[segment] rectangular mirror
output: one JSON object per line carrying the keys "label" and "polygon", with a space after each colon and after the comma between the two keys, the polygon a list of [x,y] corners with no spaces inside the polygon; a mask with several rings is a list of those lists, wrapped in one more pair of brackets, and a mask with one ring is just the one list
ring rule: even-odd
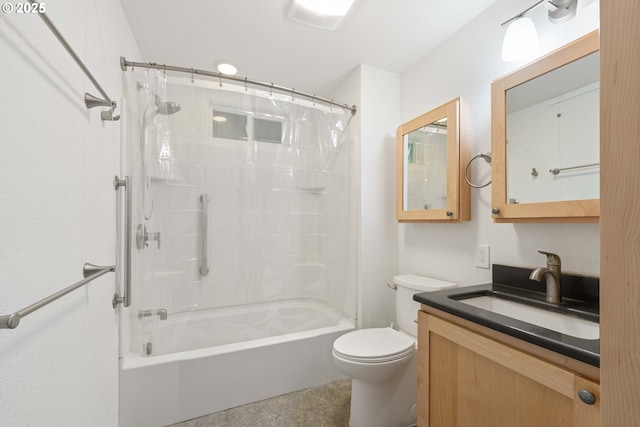
{"label": "rectangular mirror", "polygon": [[469,220],[470,216],[468,187],[461,189],[460,172],[463,159],[467,157],[466,138],[462,137],[460,130],[462,101],[458,98],[416,118],[400,126],[397,131],[397,177],[396,214],[398,221],[441,221],[452,222]]}
{"label": "rectangular mirror", "polygon": [[493,170],[492,213],[495,222],[535,221],[574,222],[598,222],[599,211],[599,32],[593,32],[524,67],[496,80],[492,85],[492,142]]}

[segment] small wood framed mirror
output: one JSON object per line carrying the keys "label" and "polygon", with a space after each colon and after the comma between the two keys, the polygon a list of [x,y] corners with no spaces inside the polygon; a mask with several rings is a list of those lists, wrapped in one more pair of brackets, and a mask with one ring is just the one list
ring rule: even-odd
{"label": "small wood framed mirror", "polygon": [[469,108],[459,97],[398,127],[396,134],[396,217],[399,222],[458,222],[470,220],[470,188],[463,179],[463,169],[468,159],[468,147],[467,134],[464,130]]}

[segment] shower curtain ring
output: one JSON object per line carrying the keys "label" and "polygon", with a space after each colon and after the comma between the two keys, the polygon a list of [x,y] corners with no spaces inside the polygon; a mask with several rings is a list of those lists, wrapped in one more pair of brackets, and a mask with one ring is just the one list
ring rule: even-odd
{"label": "shower curtain ring", "polygon": [[194,83],[194,70],[195,69],[191,68],[191,83]]}
{"label": "shower curtain ring", "polygon": [[219,72],[219,85],[220,87],[224,86],[222,84],[222,74],[223,73]]}
{"label": "shower curtain ring", "polygon": [[312,106],[315,106],[315,94],[313,94],[312,97]]}
{"label": "shower curtain ring", "polygon": [[271,83],[270,92],[270,96],[273,96],[273,87],[274,85],[272,81]]}
{"label": "shower curtain ring", "polygon": [[247,85],[247,78],[246,76],[244,80],[245,92],[249,91],[248,90]]}
{"label": "shower curtain ring", "polygon": [[293,101],[295,100],[294,95],[295,90],[296,89],[292,88],[291,93],[291,100]]}

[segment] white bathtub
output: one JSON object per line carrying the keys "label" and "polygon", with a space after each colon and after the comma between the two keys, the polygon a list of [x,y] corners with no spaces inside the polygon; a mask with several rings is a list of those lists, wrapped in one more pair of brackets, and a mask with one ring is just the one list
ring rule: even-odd
{"label": "white bathtub", "polygon": [[282,303],[209,310],[169,315],[166,321],[157,320],[159,328],[150,338],[152,345],[152,356],[143,356],[142,351],[125,353],[120,361],[120,427],[156,427],[190,419],[229,408],[344,378],[334,365],[331,354],[333,341],[341,335],[354,329],[354,323],[330,311],[323,316],[324,306],[307,300],[295,300]]}

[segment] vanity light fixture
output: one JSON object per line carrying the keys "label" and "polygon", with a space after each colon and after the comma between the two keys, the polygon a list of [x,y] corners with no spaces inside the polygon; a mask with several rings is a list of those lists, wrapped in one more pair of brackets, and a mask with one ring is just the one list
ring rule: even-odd
{"label": "vanity light fixture", "polygon": [[515,61],[529,56],[535,52],[538,47],[538,38],[536,29],[532,20],[527,17],[520,17],[509,24],[504,39],[502,49],[502,59],[507,62]]}
{"label": "vanity light fixture", "polygon": [[549,21],[553,23],[558,24],[564,23],[570,20],[576,16],[577,6],[578,0],[551,0],[547,2],[548,12],[548,17]]}
{"label": "vanity light fixture", "polygon": [[342,19],[348,12],[353,4],[354,0],[293,0],[289,10],[288,17],[293,20],[303,24],[322,29],[330,30],[334,30],[338,25]]}
{"label": "vanity light fixture", "polygon": [[531,6],[517,15],[502,23],[501,26],[508,25],[503,41],[502,52],[502,59],[507,62],[517,61],[530,55],[538,48],[538,41],[537,32],[532,20],[524,15],[546,0],[540,0]]}
{"label": "vanity light fixture", "polygon": [[518,60],[526,57],[530,55],[537,49],[538,43],[537,34],[535,26],[530,18],[524,17],[528,12],[544,2],[548,9],[548,18],[551,23],[558,24],[564,23],[577,16],[590,20],[596,20],[598,16],[599,6],[599,0],[540,0],[522,12],[510,19],[502,23],[501,26],[508,25],[503,42],[502,55],[503,60],[509,62]]}

